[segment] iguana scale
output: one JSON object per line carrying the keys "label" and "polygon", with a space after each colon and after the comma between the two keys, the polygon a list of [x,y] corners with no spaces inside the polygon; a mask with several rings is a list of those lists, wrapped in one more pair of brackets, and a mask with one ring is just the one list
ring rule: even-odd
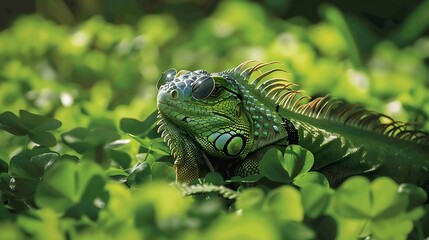
{"label": "iguana scale", "polygon": [[188,182],[203,176],[211,171],[217,171],[227,178],[237,175],[245,176],[258,173],[258,163],[266,151],[273,147],[283,148],[291,144],[298,144],[310,150],[315,156],[314,169],[326,175],[332,186],[338,185],[347,177],[355,175],[364,175],[370,178],[378,176],[389,176],[401,183],[413,183],[429,190],[429,133],[412,129],[406,124],[396,122],[386,115],[369,111],[357,105],[347,104],[331,100],[326,97],[318,98],[304,103],[306,97],[291,87],[295,85],[283,78],[268,78],[275,72],[285,71],[274,67],[275,62],[263,63],[247,61],[232,69],[216,73],[209,73],[203,70],[191,71],[178,71],[171,69],[163,73],[158,82],[157,104],[160,118],[159,130],[170,148],[174,157],[177,181]]}

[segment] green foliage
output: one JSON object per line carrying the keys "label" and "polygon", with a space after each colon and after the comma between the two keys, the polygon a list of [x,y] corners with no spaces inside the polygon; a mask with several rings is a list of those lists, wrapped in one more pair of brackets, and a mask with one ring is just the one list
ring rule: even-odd
{"label": "green foliage", "polygon": [[28,136],[35,143],[44,146],[51,147],[56,145],[56,139],[52,134],[47,132],[57,129],[61,126],[61,122],[57,120],[47,118],[43,116],[37,115],[24,110],[20,110],[19,117],[13,113],[8,111],[4,112],[0,115],[0,128],[8,132],[17,136]]}
{"label": "green foliage", "polygon": [[[289,145],[283,153],[276,149],[268,151],[261,161],[262,174],[258,176],[225,180],[215,171],[193,184],[170,184],[174,179],[174,172],[170,161],[162,161],[162,156],[168,156],[165,146],[157,139],[133,135],[127,136],[134,141],[119,140],[120,132],[107,128],[103,130],[78,128],[60,134],[66,147],[74,150],[78,155],[61,154],[46,147],[38,146],[16,154],[8,163],[4,162],[0,176],[0,185],[2,204],[0,210],[0,228],[1,236],[19,239],[29,236],[40,239],[86,238],[90,236],[107,237],[196,239],[202,236],[206,239],[235,239],[239,238],[256,239],[263,235],[275,239],[355,239],[367,237],[379,239],[406,239],[424,235],[426,211],[424,205],[428,195],[420,188],[409,184],[399,185],[389,178],[381,177],[372,182],[362,177],[351,177],[336,190],[328,188],[326,177],[310,170],[315,160],[311,152],[297,145]],[[109,150],[131,144],[135,141],[140,144],[144,159],[126,167],[111,160],[106,167],[106,162],[87,157],[86,153],[101,145],[100,155],[106,154]],[[125,120],[122,127],[137,134],[133,121]],[[40,115],[27,113],[35,118],[59,125],[58,120],[46,119]],[[8,131],[19,137],[23,137],[20,131]],[[149,117],[145,122],[151,126],[154,119]],[[43,127],[47,130],[53,127]],[[31,136],[25,136],[31,141]]]}
{"label": "green foliage", "polygon": [[[359,237],[355,234],[365,234],[368,232],[372,233],[374,237],[381,239],[404,239],[412,229],[413,222],[423,216],[424,212],[422,208],[416,208],[408,210],[410,195],[404,194],[398,191],[398,185],[390,179],[381,177],[375,180],[371,183],[366,179],[361,177],[355,177],[346,181],[336,192],[333,201],[333,211],[337,211],[337,216],[341,221],[339,235],[343,237]],[[389,229],[395,229],[391,232]]]}
{"label": "green foliage", "polygon": [[298,145],[290,145],[286,148],[284,157],[278,149],[270,149],[260,161],[259,168],[261,170],[261,174],[270,180],[275,182],[288,183],[286,184],[292,183],[297,186],[302,187],[312,183],[319,183],[326,186],[330,186],[326,178],[323,174],[316,172],[310,171],[314,163],[314,157],[312,153],[306,149],[303,148]]}
{"label": "green foliage", "polygon": [[[335,7],[326,5],[320,9],[320,20],[312,22],[300,17],[284,19],[272,14],[288,8],[290,1],[266,1],[269,9],[263,9],[259,3],[247,1],[223,1],[209,6],[208,12],[189,11],[189,5],[176,1],[167,7],[175,14],[186,8],[186,16],[168,13],[144,14],[140,19],[135,2],[117,10],[117,5],[105,5],[105,16],[88,16],[94,9],[75,19],[84,19],[72,25],[60,24],[36,14],[23,16],[0,33],[0,130],[0,177],[0,239],[258,239],[262,236],[267,239],[423,239],[429,235],[429,207],[426,193],[419,187],[382,178],[372,181],[359,177],[350,178],[337,189],[329,188],[325,176],[311,169],[315,161],[311,152],[296,145],[289,146],[284,153],[276,149],[269,150],[260,163],[261,175],[223,179],[218,173],[211,173],[191,185],[170,184],[176,179],[169,149],[156,132],[156,80],[161,72],[172,67],[179,69],[218,71],[231,68],[248,59],[274,60],[282,62],[290,73],[290,81],[297,83],[311,95],[328,95],[361,104],[400,120],[415,123],[424,129],[429,129],[428,66],[428,38],[424,35],[429,21],[424,20],[429,7],[427,2],[420,4],[391,35],[380,36],[360,18],[343,13]],[[58,21],[61,17],[57,10],[67,7],[61,1],[48,1],[57,7],[43,10]],[[62,23],[73,22],[71,12],[63,13],[66,19]],[[115,17],[134,24],[112,24]],[[37,1],[43,7],[45,1]]]}

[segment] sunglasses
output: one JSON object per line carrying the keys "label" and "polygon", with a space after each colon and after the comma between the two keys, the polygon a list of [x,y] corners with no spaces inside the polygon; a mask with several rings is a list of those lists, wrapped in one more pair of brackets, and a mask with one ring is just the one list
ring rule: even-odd
{"label": "sunglasses", "polygon": [[[206,98],[211,95],[215,88],[215,81],[213,77],[205,75],[196,80],[193,84],[192,89],[192,97],[197,100],[201,100]],[[178,71],[174,69],[170,69],[166,71],[162,73],[162,74],[158,80],[157,85],[157,89],[158,91],[160,87],[168,82],[172,81],[175,77]]]}

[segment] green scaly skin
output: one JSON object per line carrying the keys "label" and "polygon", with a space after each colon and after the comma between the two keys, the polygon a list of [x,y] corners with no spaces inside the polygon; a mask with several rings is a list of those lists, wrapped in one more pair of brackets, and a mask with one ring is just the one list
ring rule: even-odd
{"label": "green scaly skin", "polygon": [[[232,69],[217,73],[208,73],[203,70],[191,72],[170,70],[161,77],[158,84],[159,89],[157,100],[160,119],[160,129],[174,156],[178,182],[188,182],[204,176],[211,171],[217,171],[227,178],[235,175],[244,176],[258,173],[258,163],[266,151],[273,146],[283,150],[288,144],[298,144],[310,150],[315,156],[314,169],[326,175],[332,186],[336,186],[349,176],[362,175],[372,178],[379,176],[388,176],[401,183],[413,183],[429,190],[429,133],[406,129],[406,125],[395,122],[384,115],[367,111],[356,105],[339,104],[326,98],[318,98],[304,104],[298,91],[289,88],[292,84],[281,78],[266,79],[269,75],[283,70],[274,68],[262,71],[274,63],[264,63],[254,64],[252,60]],[[252,74],[258,76],[250,81]],[[389,119],[390,123],[382,123]]]}

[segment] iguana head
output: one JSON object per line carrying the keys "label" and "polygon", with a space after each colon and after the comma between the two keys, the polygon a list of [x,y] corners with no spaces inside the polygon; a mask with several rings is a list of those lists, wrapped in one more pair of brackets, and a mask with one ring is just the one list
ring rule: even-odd
{"label": "iguana head", "polygon": [[178,73],[173,69],[164,72],[160,78],[157,85],[159,91],[157,97],[158,109],[164,125],[173,125],[181,134],[189,136],[199,144],[209,156],[219,159],[243,159],[250,152],[279,139],[285,135],[281,125],[281,118],[277,115],[273,106],[269,107],[262,96],[257,96],[254,87],[248,84],[247,78],[240,67],[217,73],[209,73],[205,70],[189,71],[182,70]]}
{"label": "iguana head", "polygon": [[157,98],[158,109],[165,125],[172,124],[182,133],[189,136],[197,142],[210,155],[221,159],[230,158],[244,158],[253,146],[251,116],[244,110],[243,97],[235,81],[222,74],[216,73],[211,74],[203,70],[193,71],[180,71],[178,74],[175,69],[170,69],[162,74],[158,82],[158,86],[159,90]]}

